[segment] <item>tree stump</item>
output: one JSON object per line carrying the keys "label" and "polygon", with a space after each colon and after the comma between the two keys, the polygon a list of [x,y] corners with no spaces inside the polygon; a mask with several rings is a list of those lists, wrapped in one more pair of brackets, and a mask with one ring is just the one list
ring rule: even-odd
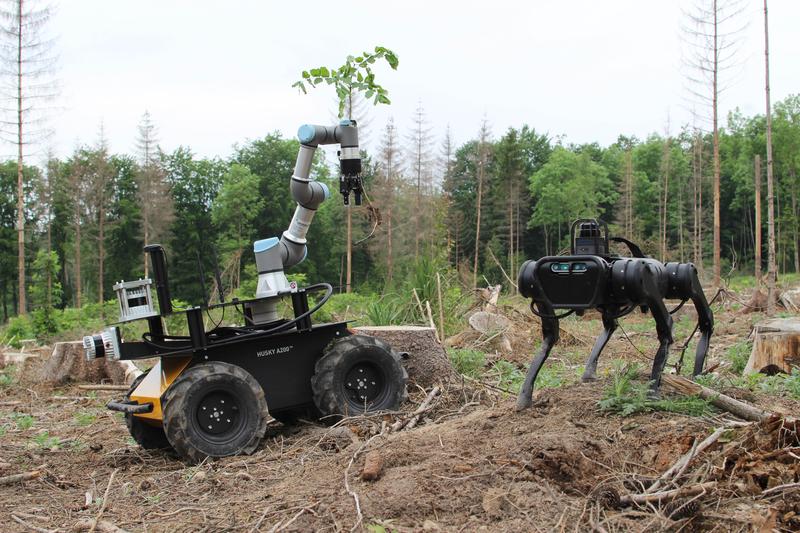
{"label": "tree stump", "polygon": [[780,372],[790,373],[793,368],[800,368],[800,318],[776,318],[763,321],[754,326],[753,334],[754,340],[752,352],[743,373],[763,372],[771,375]]}
{"label": "tree stump", "polygon": [[129,384],[142,372],[130,361],[116,361],[105,358],[99,358],[92,361],[87,361],[81,341],[74,342],[60,342],[55,344],[52,354],[44,363],[39,372],[38,381],[56,384],[62,384],[70,381],[94,383],[109,382],[116,384]]}
{"label": "tree stump", "polygon": [[436,339],[435,328],[415,326],[363,326],[355,329],[358,333],[375,337],[389,343],[395,351],[408,353],[408,358],[403,361],[409,375],[409,379],[418,385],[426,389],[436,384],[449,382],[456,374],[443,347]]}

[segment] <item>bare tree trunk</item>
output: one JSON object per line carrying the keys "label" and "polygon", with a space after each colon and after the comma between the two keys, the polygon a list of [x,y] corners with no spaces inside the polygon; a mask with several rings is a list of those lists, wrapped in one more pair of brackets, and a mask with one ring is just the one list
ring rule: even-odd
{"label": "bare tree trunk", "polygon": [[103,315],[104,291],[104,272],[105,250],[105,213],[102,207],[99,213],[98,228],[98,302],[100,305],[101,318]]}
{"label": "bare tree trunk", "polygon": [[546,223],[544,226],[543,224],[543,229],[545,245],[545,251],[546,255],[551,255],[550,248],[548,229]]}
{"label": "bare tree trunk", "polygon": [[346,235],[346,239],[347,243],[346,248],[346,292],[351,293],[352,269],[352,219],[350,206],[347,206],[346,211],[346,226],[347,230]]}
{"label": "bare tree trunk", "polygon": [[460,258],[460,246],[459,248],[460,240],[460,220],[456,217],[455,240],[454,244],[455,248],[455,264],[458,269]]}
{"label": "bare tree trunk", "polygon": [[[52,251],[51,214],[48,212],[46,245],[46,249],[48,256],[48,261]],[[52,307],[53,304],[52,299],[52,268],[47,268],[47,303],[48,307]],[[52,195],[49,195],[49,201],[52,201]],[[50,205],[47,211],[51,210]]]}
{"label": "bare tree trunk", "polygon": [[627,148],[625,155],[625,194],[626,198],[625,205],[625,229],[626,237],[633,238],[633,181],[632,158],[632,152],[630,148]]}
{"label": "bare tree trunk", "polygon": [[667,251],[667,232],[669,185],[669,177],[671,158],[669,136],[665,141],[662,158],[663,190],[662,200],[660,203],[660,241],[661,259],[666,261]]}
{"label": "bare tree trunk", "polygon": [[702,272],[703,268],[703,234],[702,230],[704,225],[703,214],[703,142],[701,134],[697,133],[695,139],[695,149],[696,165],[694,171],[694,184],[697,197],[695,208],[694,220],[695,240],[695,253],[694,262],[697,268]]}
{"label": "bare tree trunk", "polygon": [[[347,228],[346,239],[346,293],[351,293],[352,269],[352,215],[351,208],[348,204],[346,208],[346,224]],[[353,95],[352,90],[349,91],[347,103],[348,107],[347,114],[349,119],[353,120]]]}
{"label": "bare tree trunk", "polygon": [[[144,246],[146,247],[149,243],[149,230],[148,232],[149,218],[148,213],[149,209],[142,209],[143,213],[144,239]],[[144,277],[147,278],[149,270],[148,267],[148,261],[147,252],[143,253],[144,271]]]}
{"label": "bare tree trunk", "polygon": [[798,219],[797,196],[797,189],[796,176],[793,168],[790,171],[790,176],[792,179],[792,203],[793,225],[793,231],[794,241],[793,245],[794,253],[795,273],[800,273],[800,250],[798,250],[799,237],[798,234]]}
{"label": "bare tree trunk", "polygon": [[697,208],[698,206],[699,181],[698,176],[697,145],[697,136],[695,136],[693,151],[692,167],[693,175],[692,187],[693,197],[692,222],[692,245],[693,261],[696,265],[699,261],[699,254],[698,237],[697,233],[699,225]]}
{"label": "bare tree trunk", "polygon": [[82,305],[82,290],[81,267],[81,248],[82,244],[81,239],[81,228],[80,219],[78,218],[76,226],[75,237],[75,304],[79,309]]}
{"label": "bare tree trunk", "polygon": [[421,138],[417,137],[418,141],[417,152],[416,177],[417,177],[416,192],[416,201],[414,218],[415,224],[415,263],[418,259],[419,251],[420,216],[422,211],[421,198],[421,164],[422,155]]}
{"label": "bare tree trunk", "polygon": [[718,118],[718,76],[719,72],[718,25],[718,13],[717,0],[713,0],[713,88],[712,103],[713,125],[713,170],[714,174],[713,183],[713,207],[714,211],[713,232],[713,283],[716,288],[721,286],[721,254],[720,189],[720,164]]}
{"label": "bare tree trunk", "polygon": [[684,183],[683,178],[678,177],[678,214],[679,236],[679,256],[680,262],[685,262],[684,239],[684,211],[685,207],[683,195],[684,191]]}
{"label": "bare tree trunk", "polygon": [[754,163],[755,183],[755,226],[754,230],[755,234],[755,255],[754,259],[755,273],[755,284],[756,290],[760,289],[761,284],[762,238],[761,205],[761,159],[760,154],[756,154]]}
{"label": "bare tree trunk", "polygon": [[7,322],[9,317],[8,313],[7,300],[6,296],[7,288],[5,281],[0,281],[0,291],[2,295],[3,323]]}
{"label": "bare tree trunk", "polygon": [[775,224],[774,201],[773,166],[772,149],[772,129],[769,72],[769,45],[767,0],[764,0],[765,57],[765,88],[766,110],[766,139],[767,161],[767,182],[768,222],[768,242],[767,313],[769,317],[775,313],[775,304],[774,300],[776,287],[777,272],[775,257]]}
{"label": "bare tree trunk", "polygon": [[[516,222],[516,235],[515,252],[516,264],[519,264],[519,259],[521,248],[521,232],[522,234],[520,211],[520,203],[519,200],[516,204],[516,213],[515,218]],[[514,268],[515,273],[517,268]]]}
{"label": "bare tree trunk", "polygon": [[477,287],[477,274],[479,258],[480,242],[481,207],[482,201],[483,173],[483,166],[482,154],[480,154],[481,159],[478,163],[478,185],[476,213],[476,226],[475,239],[474,256],[473,279],[473,289]]}
{"label": "bare tree trunk", "polygon": [[18,38],[16,71],[17,79],[17,146],[18,150],[17,179],[17,216],[18,250],[18,314],[25,315],[27,310],[26,300],[25,271],[25,230],[24,207],[23,140],[23,113],[22,68],[23,62],[22,57],[23,43],[22,39],[23,31],[23,1],[19,0],[17,7]]}
{"label": "bare tree trunk", "polygon": [[387,282],[391,284],[393,277],[393,259],[392,236],[392,207],[390,203],[387,212]]}
{"label": "bare tree trunk", "polygon": [[[785,244],[782,235],[782,209],[781,205],[782,195],[776,193],[774,194],[775,202],[775,210],[776,214],[775,218],[776,238],[776,278],[782,272],[786,272],[785,257]],[[778,187],[777,183],[773,183],[773,190],[776,191]],[[778,266],[778,257],[780,257],[780,269]]]}
{"label": "bare tree trunk", "polygon": [[[514,205],[513,200],[515,197],[513,184],[513,180],[509,180],[508,210],[509,224],[508,262],[508,272],[513,275],[515,262],[514,259]],[[509,288],[513,291],[513,286]]]}

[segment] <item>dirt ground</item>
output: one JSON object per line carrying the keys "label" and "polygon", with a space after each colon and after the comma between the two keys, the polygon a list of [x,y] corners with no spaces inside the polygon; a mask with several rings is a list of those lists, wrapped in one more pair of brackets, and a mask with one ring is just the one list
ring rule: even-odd
{"label": "dirt ground", "polygon": [[[412,391],[403,413],[345,420],[333,427],[306,422],[290,428],[274,422],[256,454],[187,465],[169,452],[147,452],[132,443],[121,417],[104,409],[105,402],[121,393],[79,390],[75,385],[57,388],[22,381],[0,388],[0,476],[38,470],[39,478],[0,487],[0,528],[4,531],[88,531],[98,517],[96,532],[113,530],[166,532],[225,531],[665,531],[800,531],[800,448],[795,421],[778,417],[763,423],[744,423],[721,411],[701,417],[659,412],[623,417],[602,412],[597,405],[613,379],[608,372],[613,358],[636,358],[640,336],[645,350],[652,340],[644,328],[630,327],[630,339],[615,339],[601,363],[599,381],[537,391],[533,408],[515,413],[513,397],[471,380],[449,385],[414,429],[381,433],[381,428],[409,417],[425,396],[425,390]],[[710,362],[721,360],[726,346],[747,336],[752,317],[718,311],[718,332]],[[717,440],[683,468],[673,481],[665,480],[655,492],[672,491],[671,495],[641,503],[630,502],[631,495],[646,495],[652,482],[718,428]],[[760,406],[788,414],[800,412],[798,401],[761,395],[749,399]],[[588,353],[591,335],[581,326],[565,337],[565,346]],[[361,480],[366,458],[383,463],[378,480]],[[514,340],[514,358],[527,362],[534,339]],[[525,342],[525,353],[516,353]]]}

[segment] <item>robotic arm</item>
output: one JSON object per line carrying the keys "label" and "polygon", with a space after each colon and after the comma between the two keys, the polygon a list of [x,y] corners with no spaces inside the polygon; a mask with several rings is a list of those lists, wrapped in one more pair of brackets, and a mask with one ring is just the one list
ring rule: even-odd
{"label": "robotic arm", "polygon": [[[259,276],[255,298],[266,298],[291,290],[283,270],[303,261],[307,255],[307,244],[306,235],[317,209],[322,202],[330,197],[330,191],[326,185],[311,178],[310,174],[314,153],[319,145],[340,144],[340,189],[345,205],[349,204],[350,193],[354,193],[356,205],[361,205],[362,184],[361,177],[361,162],[357,123],[351,120],[342,120],[337,126],[303,125],[298,129],[298,137],[301,143],[290,185],[292,197],[297,203],[296,210],[288,228],[279,239],[274,237],[254,242],[254,250]],[[267,302],[259,313],[254,314],[254,322],[265,322],[275,319],[274,305]]]}

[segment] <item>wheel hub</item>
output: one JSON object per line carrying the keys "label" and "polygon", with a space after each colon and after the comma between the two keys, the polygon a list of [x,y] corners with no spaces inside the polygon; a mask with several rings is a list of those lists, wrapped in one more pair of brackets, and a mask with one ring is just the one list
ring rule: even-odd
{"label": "wheel hub", "polygon": [[239,414],[239,407],[234,397],[229,393],[222,391],[216,391],[206,395],[199,404],[196,416],[200,427],[204,432],[215,435],[225,433],[235,427],[236,421]]}
{"label": "wheel hub", "polygon": [[352,367],[345,377],[345,388],[351,401],[360,405],[372,403],[381,393],[384,387],[384,383],[383,374],[371,363],[363,362],[357,364]]}

